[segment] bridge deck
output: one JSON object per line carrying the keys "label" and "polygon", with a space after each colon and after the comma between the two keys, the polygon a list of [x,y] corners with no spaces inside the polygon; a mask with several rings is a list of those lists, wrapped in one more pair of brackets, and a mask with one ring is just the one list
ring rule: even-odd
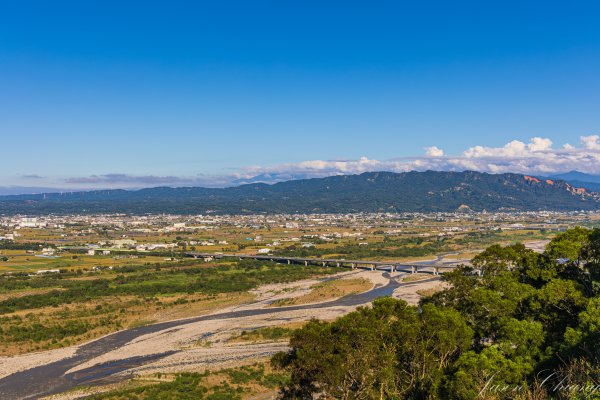
{"label": "bridge deck", "polygon": [[350,265],[354,268],[362,268],[366,267],[373,269],[388,267],[392,270],[410,269],[411,272],[428,272],[436,274],[455,269],[457,265],[445,265],[418,263],[405,263],[397,261],[381,261],[359,260],[336,259],[324,258],[295,257],[272,255],[256,255],[229,253],[231,254],[220,253],[188,252],[184,254],[189,257],[200,258],[234,258],[245,259],[264,260],[293,263],[313,264],[322,264],[320,265],[335,264],[341,266],[346,266]]}

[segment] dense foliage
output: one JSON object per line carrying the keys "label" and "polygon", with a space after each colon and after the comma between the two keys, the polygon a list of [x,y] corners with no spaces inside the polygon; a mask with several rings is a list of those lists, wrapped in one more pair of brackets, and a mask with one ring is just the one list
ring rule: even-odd
{"label": "dense foliage", "polygon": [[538,254],[519,244],[504,247],[495,245],[475,257],[472,264],[484,270],[483,278],[473,274],[472,268],[464,267],[443,276],[448,284],[447,288],[422,301],[419,307],[413,307],[402,301],[384,298],[330,323],[313,321],[292,335],[290,352],[275,355],[273,362],[291,373],[291,382],[282,389],[283,398],[362,399],[544,399],[549,398],[600,399],[600,231],[577,228],[557,236],[548,246],[544,254]]}
{"label": "dense foliage", "polygon": [[397,257],[416,257],[448,251],[452,249],[449,245],[449,240],[442,238],[436,238],[428,242],[423,238],[417,237],[398,239],[390,239],[386,237],[382,242],[369,243],[365,245],[348,244],[332,248],[304,247],[296,245],[291,245],[284,249],[276,251],[275,254],[280,255],[288,255],[298,257],[320,257],[333,253],[345,256],[346,259],[366,259],[374,257],[388,258]]}
{"label": "dense foliage", "polygon": [[12,240],[0,240],[0,250],[24,250],[22,251],[30,250],[37,251],[44,247],[55,247],[54,245],[46,243],[36,243],[20,242],[18,243]]}
{"label": "dense foliage", "polygon": [[119,274],[114,277],[105,277],[88,280],[75,280],[52,278],[24,277],[18,280],[13,276],[1,278],[0,283],[13,288],[28,288],[51,287],[55,289],[45,293],[13,297],[0,301],[0,315],[20,310],[82,302],[101,297],[130,295],[149,297],[165,294],[182,293],[221,293],[247,291],[263,284],[289,282],[321,274],[332,274],[340,270],[335,268],[322,268],[310,266],[279,264],[273,262],[249,260],[241,260],[234,266],[201,267],[165,270],[143,269],[133,274]]}
{"label": "dense foliage", "polygon": [[261,213],[290,213],[401,212],[453,211],[464,205],[474,210],[568,210],[597,209],[600,204],[596,198],[573,193],[564,181],[554,181],[551,185],[544,181],[528,180],[522,175],[512,174],[489,174],[471,171],[459,172],[412,172],[403,173],[380,172],[283,182],[272,185],[258,183],[226,188],[173,188],[161,187],[135,191],[115,190],[11,196],[0,196],[0,214],[34,214],[105,213],[124,212],[136,214],[159,213],[185,214],[212,213],[244,214]]}
{"label": "dense foliage", "polygon": [[278,264],[273,262],[245,259],[235,263],[212,266],[206,266],[195,259],[167,268],[152,265],[119,267],[86,277],[73,273],[65,273],[41,276],[30,276],[26,274],[15,274],[0,276],[0,293],[4,295],[0,303],[0,352],[7,351],[8,346],[32,346],[36,349],[69,345],[72,340],[91,339],[90,332],[101,330],[105,333],[124,328],[122,322],[131,309],[163,307],[161,300],[176,295],[180,298],[171,305],[182,305],[194,300],[192,295],[202,294],[209,298],[213,298],[222,293],[245,292],[263,284],[289,282],[339,272],[338,268],[324,268],[312,266]]}

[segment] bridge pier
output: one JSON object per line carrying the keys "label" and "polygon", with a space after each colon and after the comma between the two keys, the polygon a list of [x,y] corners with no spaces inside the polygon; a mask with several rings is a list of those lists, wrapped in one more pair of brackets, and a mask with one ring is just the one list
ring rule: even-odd
{"label": "bridge pier", "polygon": [[[303,258],[269,255],[249,255],[240,253],[228,254],[217,253],[185,252],[186,257],[191,257],[195,259],[202,259],[206,262],[210,262],[215,260],[228,259],[233,260],[237,259],[241,261],[246,259],[275,261],[282,264],[304,264],[304,266],[315,265],[315,266],[322,265],[322,267],[346,267],[354,269],[377,270],[394,272],[405,271],[414,274],[419,273],[419,268],[424,267],[427,273],[431,273],[435,276],[441,275],[455,267],[452,265],[434,265],[418,264],[410,265],[400,263],[396,264],[385,261],[365,260],[326,259],[324,258]],[[483,268],[472,268],[472,274],[481,277],[485,275]]]}

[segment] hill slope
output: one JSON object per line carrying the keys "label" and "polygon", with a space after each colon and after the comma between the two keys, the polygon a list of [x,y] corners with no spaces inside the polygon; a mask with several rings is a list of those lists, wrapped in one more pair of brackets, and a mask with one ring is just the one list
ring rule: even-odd
{"label": "hill slope", "polygon": [[600,195],[583,189],[578,189],[563,181],[544,180],[517,174],[489,174],[469,171],[463,172],[443,172],[428,171],[403,173],[377,172],[290,181],[270,185],[264,184],[251,184],[228,188],[173,188],[161,187],[134,191],[118,190],[91,191],[60,194],[0,196],[0,213],[6,214],[91,213],[105,213],[120,212],[141,214],[146,213],[174,213],[178,214],[219,213],[308,213],[382,212],[453,211],[466,206],[475,211],[518,210],[575,210],[600,208]]}

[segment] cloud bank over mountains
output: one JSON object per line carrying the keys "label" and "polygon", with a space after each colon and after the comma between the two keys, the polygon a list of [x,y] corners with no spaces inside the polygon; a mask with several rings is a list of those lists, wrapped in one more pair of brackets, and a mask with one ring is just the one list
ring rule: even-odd
{"label": "cloud bank over mountains", "polygon": [[44,190],[49,186],[60,188],[80,189],[133,188],[164,186],[196,186],[221,187],[256,182],[273,183],[287,180],[362,173],[372,171],[385,171],[400,172],[434,170],[443,171],[457,171],[472,170],[491,173],[501,173],[510,172],[545,176],[574,170],[600,176],[600,135],[580,136],[580,142],[578,146],[566,144],[558,148],[553,147],[553,142],[548,138],[534,137],[527,143],[514,140],[501,147],[474,146],[465,150],[459,155],[446,155],[443,149],[433,146],[424,148],[425,154],[417,157],[408,157],[386,160],[378,160],[364,157],[354,160],[313,160],[268,166],[253,166],[242,168],[232,173],[220,175],[199,174],[191,176],[182,176],[131,175],[123,173],[71,177],[50,183],[43,177],[33,174],[22,177],[37,182],[44,181]]}
{"label": "cloud bank over mountains", "polygon": [[600,136],[593,135],[580,137],[581,146],[577,147],[567,144],[555,149],[551,140],[547,138],[537,137],[530,139],[529,143],[514,140],[501,147],[474,146],[467,149],[458,156],[445,155],[444,151],[436,146],[426,147],[424,156],[403,158],[381,161],[364,157],[357,160],[333,161],[317,160],[263,167],[251,167],[238,174],[238,179],[251,181],[259,177],[274,180],[284,180],[295,176],[318,177],[340,174],[349,174],[383,170],[397,172],[433,170],[448,171],[457,171],[472,170],[491,173],[503,173],[508,172],[539,175],[548,175],[576,170],[592,174],[600,174]]}

